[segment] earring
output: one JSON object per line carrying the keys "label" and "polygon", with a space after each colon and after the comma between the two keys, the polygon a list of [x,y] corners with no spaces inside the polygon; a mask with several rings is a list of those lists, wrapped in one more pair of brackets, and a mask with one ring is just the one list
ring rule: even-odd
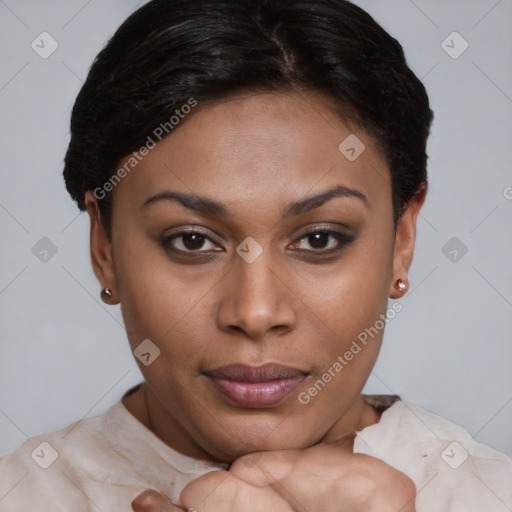
{"label": "earring", "polygon": [[107,298],[111,298],[113,294],[111,289],[109,287],[105,287],[101,292],[101,296],[103,299]]}
{"label": "earring", "polygon": [[397,279],[395,285],[396,288],[401,292],[402,292],[406,289],[407,285],[402,279]]}

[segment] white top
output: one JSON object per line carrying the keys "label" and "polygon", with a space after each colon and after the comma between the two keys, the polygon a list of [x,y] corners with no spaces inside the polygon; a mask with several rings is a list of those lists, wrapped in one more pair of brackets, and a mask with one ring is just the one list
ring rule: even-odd
{"label": "white top", "polygon": [[[20,448],[0,460],[0,512],[7,512],[130,512],[130,502],[147,487],[157,489],[179,504],[179,494],[186,484],[203,474],[226,466],[201,461],[182,455],[167,445],[135,418],[119,400],[101,415],[86,418],[71,424],[66,428],[27,439]],[[367,454],[379,458],[408,475],[416,484],[418,495],[416,501],[416,512],[510,512],[512,508],[512,459],[473,440],[466,430],[440,417],[399,400],[382,413],[381,421],[357,433],[354,444],[354,452]]]}

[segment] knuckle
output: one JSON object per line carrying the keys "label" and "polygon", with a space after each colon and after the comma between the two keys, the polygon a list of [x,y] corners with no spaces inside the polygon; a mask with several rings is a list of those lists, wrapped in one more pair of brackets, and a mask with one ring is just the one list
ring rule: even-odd
{"label": "knuckle", "polygon": [[244,479],[251,473],[256,482],[262,480],[267,485],[270,481],[279,480],[287,476],[293,468],[296,462],[301,459],[299,450],[291,449],[289,450],[278,450],[274,451],[250,453],[239,458],[231,465],[230,470],[233,474],[242,476]]}
{"label": "knuckle", "polygon": [[189,508],[195,508],[201,511],[201,505],[210,505],[215,502],[215,503],[228,501],[230,497],[237,496],[240,492],[241,481],[226,471],[212,471],[198,478],[187,485],[182,491],[180,497],[181,502]]}

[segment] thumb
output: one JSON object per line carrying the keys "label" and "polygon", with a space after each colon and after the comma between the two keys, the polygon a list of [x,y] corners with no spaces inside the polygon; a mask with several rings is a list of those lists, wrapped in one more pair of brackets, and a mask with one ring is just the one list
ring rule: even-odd
{"label": "thumb", "polygon": [[180,507],[176,506],[165,496],[159,492],[153,489],[147,489],[135,497],[131,504],[133,512],[182,512],[185,510]]}

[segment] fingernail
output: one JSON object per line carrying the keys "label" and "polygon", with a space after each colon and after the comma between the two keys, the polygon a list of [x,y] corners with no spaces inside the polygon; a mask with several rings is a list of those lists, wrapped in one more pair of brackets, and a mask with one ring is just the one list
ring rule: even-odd
{"label": "fingernail", "polygon": [[168,504],[167,500],[159,493],[153,492],[147,492],[143,498],[136,501],[132,506],[134,512],[158,512],[166,507]]}

